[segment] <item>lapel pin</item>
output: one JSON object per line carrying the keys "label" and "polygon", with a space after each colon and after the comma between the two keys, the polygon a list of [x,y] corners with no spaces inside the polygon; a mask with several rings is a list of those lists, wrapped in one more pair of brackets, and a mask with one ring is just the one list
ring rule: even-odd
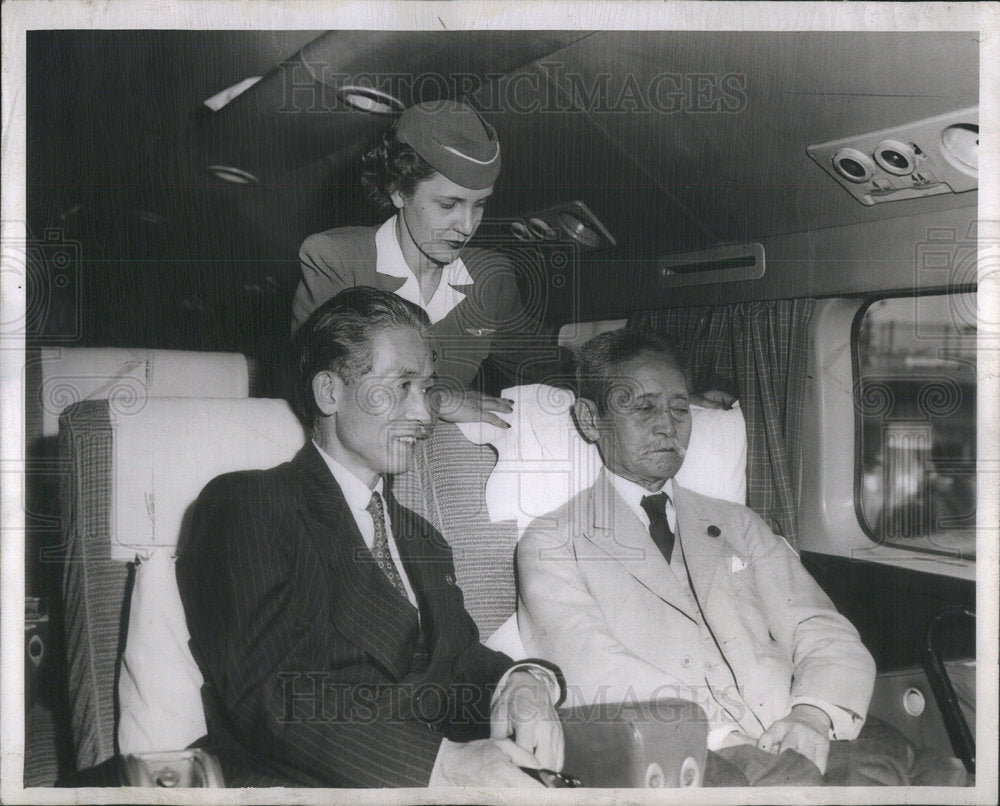
{"label": "lapel pin", "polygon": [[707,532],[708,535],[713,538],[721,536],[721,531],[719,527],[713,524],[708,527]]}

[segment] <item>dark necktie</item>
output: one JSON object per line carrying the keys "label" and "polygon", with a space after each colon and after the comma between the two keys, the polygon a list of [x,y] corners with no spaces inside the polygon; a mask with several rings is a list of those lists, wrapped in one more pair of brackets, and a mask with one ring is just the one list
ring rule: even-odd
{"label": "dark necktie", "polygon": [[670,499],[666,493],[662,492],[642,498],[641,503],[642,508],[647,514],[650,520],[649,530],[650,535],[668,563],[670,562],[674,541],[674,535],[669,525],[666,515],[666,505]]}
{"label": "dark necktie", "polygon": [[407,592],[397,568],[389,552],[386,526],[381,497],[378,493],[373,493],[369,504],[366,509],[373,518],[375,534],[371,551],[376,563],[398,592],[409,602]]}

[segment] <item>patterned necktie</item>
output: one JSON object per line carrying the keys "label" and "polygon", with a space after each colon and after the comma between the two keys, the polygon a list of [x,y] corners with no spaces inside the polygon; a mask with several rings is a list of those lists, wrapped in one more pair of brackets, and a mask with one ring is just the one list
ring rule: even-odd
{"label": "patterned necktie", "polygon": [[664,491],[653,495],[642,497],[641,506],[649,517],[650,521],[649,529],[650,535],[668,563],[670,563],[674,542],[674,535],[669,525],[666,515],[666,506],[670,499]]}
{"label": "patterned necktie", "polygon": [[404,584],[389,551],[386,526],[381,496],[375,491],[366,509],[371,515],[374,523],[375,533],[371,552],[378,566],[396,589],[408,602],[409,600]]}

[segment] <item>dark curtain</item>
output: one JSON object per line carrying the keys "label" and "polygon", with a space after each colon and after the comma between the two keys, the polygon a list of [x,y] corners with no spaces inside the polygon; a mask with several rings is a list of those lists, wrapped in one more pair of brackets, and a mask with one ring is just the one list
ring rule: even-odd
{"label": "dark curtain", "polygon": [[805,389],[808,328],[815,302],[810,299],[738,303],[726,306],[681,308],[641,312],[630,317],[629,326],[658,333],[671,339],[686,357],[694,390],[722,389],[737,394],[748,424],[747,504],[768,521],[773,529],[798,549],[797,504],[798,495],[800,427]]}

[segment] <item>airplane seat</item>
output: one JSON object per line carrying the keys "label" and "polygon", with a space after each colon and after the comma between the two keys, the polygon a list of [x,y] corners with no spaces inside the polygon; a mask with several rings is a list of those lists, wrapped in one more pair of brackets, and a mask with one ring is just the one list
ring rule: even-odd
{"label": "airplane seat", "polygon": [[393,479],[392,491],[400,503],[421,515],[435,526],[452,548],[457,582],[463,592],[465,607],[475,621],[483,641],[493,635],[515,611],[516,599],[512,558],[518,535],[516,523],[510,520],[492,520],[486,504],[486,487],[496,462],[496,454],[488,445],[476,444],[465,437],[460,428],[453,424],[441,422],[422,446],[414,469]]}
{"label": "airplane seat", "polygon": [[60,413],[71,403],[88,399],[113,399],[125,410],[138,407],[150,397],[199,397],[244,398],[249,396],[254,362],[243,354],[233,353],[106,347],[45,347],[33,352],[28,359],[37,380],[37,389],[29,387],[27,404],[41,412],[40,435],[49,438],[57,437]]}
{"label": "airplane seat", "polygon": [[[265,399],[150,398],[141,409],[124,415],[108,401],[85,400],[68,407],[61,417],[60,454],[68,469],[63,482],[67,672],[77,770],[89,769],[119,753],[152,753],[183,748],[206,733],[200,695],[201,675],[189,651],[186,624],[176,587],[172,557],[184,533],[185,514],[205,484],[215,476],[232,470],[270,467],[291,458],[305,440],[303,430],[285,401]],[[488,444],[470,441],[457,426],[442,423],[418,452],[414,469],[394,479],[393,491],[401,503],[424,515],[439,528],[454,551],[457,581],[465,595],[466,606],[487,640],[514,614],[513,551],[521,529],[518,518],[496,508],[496,489],[488,490],[498,456]],[[670,780],[689,782],[700,780],[691,767],[681,770],[690,752],[663,774]],[[703,723],[697,723],[684,740],[699,746],[704,753]],[[563,479],[567,467],[543,463],[534,469]],[[537,499],[523,499],[522,511],[542,505]]]}
{"label": "airplane seat", "polygon": [[[205,733],[200,701],[190,696],[202,683],[187,646],[188,637],[173,574],[172,556],[181,532],[184,513],[210,479],[227,471],[272,466],[291,458],[304,441],[304,432],[285,401],[265,399],[226,400],[151,398],[141,410],[123,417],[106,401],[88,400],[71,405],[62,416],[60,451],[69,471],[62,490],[67,518],[64,526],[67,669],[77,770],[92,767],[121,751],[150,752],[181,748]],[[414,469],[396,479],[392,490],[400,501],[441,527],[454,550],[457,580],[466,595],[466,606],[486,637],[514,611],[512,557],[516,533],[513,523],[490,524],[482,503],[482,491],[496,458],[488,447],[469,443],[454,426],[443,423],[420,449]],[[177,649],[183,663],[165,665],[165,644]],[[159,704],[155,712],[136,713],[146,701]],[[149,685],[169,693],[166,697],[148,696]],[[442,508],[442,499],[456,503]]]}
{"label": "airplane seat", "polygon": [[183,528],[185,514],[207,481],[227,471],[270,467],[290,459],[305,441],[302,428],[285,401],[265,399],[150,398],[140,410],[123,415],[107,400],[87,400],[68,406],[60,421],[60,455],[68,466],[61,489],[64,520],[64,583],[67,678],[76,769],[87,769],[121,752],[179,750],[205,733],[200,696],[201,677],[187,647],[188,637],[174,577],[172,557]]}
{"label": "airplane seat", "polygon": [[25,758],[25,785],[48,785],[70,764],[71,739],[65,727],[62,670],[46,658],[61,656],[62,614],[59,574],[62,564],[59,488],[67,471],[58,456],[59,417],[67,406],[84,399],[106,399],[122,415],[140,409],[149,399],[164,396],[206,396],[245,398],[249,394],[256,364],[241,354],[147,349],[72,347],[32,347],[26,351],[24,424],[26,472],[30,482],[26,485],[26,637],[30,661],[26,669],[26,719],[31,739]]}
{"label": "airplane seat", "polygon": [[[58,448],[59,418],[67,406],[82,400],[108,399],[114,409],[124,415],[140,410],[149,399],[161,397],[200,397],[245,398],[249,396],[253,361],[238,353],[196,352],[150,349],[45,347],[27,351],[25,371],[25,453],[29,473],[35,483],[27,485],[32,499],[27,502],[29,556],[37,553],[43,568],[55,550],[48,545],[59,535],[59,515],[57,507],[59,479],[64,470],[57,457]],[[29,592],[37,593],[35,575],[39,571],[30,564],[27,579]]]}

